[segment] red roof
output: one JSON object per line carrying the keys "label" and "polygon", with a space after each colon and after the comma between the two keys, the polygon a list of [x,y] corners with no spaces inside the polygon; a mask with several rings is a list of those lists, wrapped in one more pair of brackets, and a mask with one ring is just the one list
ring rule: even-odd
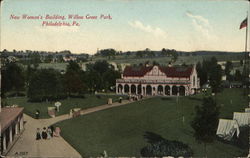
{"label": "red roof", "polygon": [[23,108],[21,107],[5,107],[1,109],[0,115],[1,131],[2,132],[7,128],[14,122],[12,121],[15,121],[19,115],[23,113]]}
{"label": "red roof", "polygon": [[[166,74],[167,77],[190,77],[191,73],[192,73],[193,67],[168,67],[158,66],[160,71],[161,71]],[[123,76],[128,77],[142,77],[148,72],[152,70],[153,66],[143,67],[134,67],[128,66],[124,69]]]}
{"label": "red roof", "polygon": [[153,66],[143,67],[138,67],[126,66],[123,73],[123,76],[130,77],[142,77],[148,72],[152,70]]}
{"label": "red roof", "polygon": [[169,77],[190,77],[191,73],[192,73],[193,67],[159,67],[159,69],[163,72]]}

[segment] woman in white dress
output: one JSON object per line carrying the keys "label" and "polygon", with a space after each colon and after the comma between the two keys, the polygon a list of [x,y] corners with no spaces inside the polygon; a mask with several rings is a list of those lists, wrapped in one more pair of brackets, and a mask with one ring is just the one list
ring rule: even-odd
{"label": "woman in white dress", "polygon": [[47,130],[47,139],[50,139],[51,137],[51,132],[52,134],[51,128],[48,127]]}

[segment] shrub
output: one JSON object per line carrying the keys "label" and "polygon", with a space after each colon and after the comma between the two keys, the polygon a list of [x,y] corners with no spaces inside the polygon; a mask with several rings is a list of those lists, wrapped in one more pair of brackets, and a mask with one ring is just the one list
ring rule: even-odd
{"label": "shrub", "polygon": [[167,140],[161,137],[161,136],[151,132],[145,132],[147,133],[143,136],[147,139],[148,144],[149,143],[151,144],[146,146],[142,148],[141,151],[141,155],[144,157],[155,157],[172,156],[177,157],[181,156],[186,157],[190,157],[193,155],[193,151],[192,150],[188,145],[178,141],[173,141]]}
{"label": "shrub", "polygon": [[183,143],[178,141],[174,141],[164,140],[165,141],[156,142],[158,143],[151,144],[141,149],[141,155],[144,157],[157,157],[170,156],[179,157],[177,156],[191,157],[193,154],[193,152],[189,146]]}

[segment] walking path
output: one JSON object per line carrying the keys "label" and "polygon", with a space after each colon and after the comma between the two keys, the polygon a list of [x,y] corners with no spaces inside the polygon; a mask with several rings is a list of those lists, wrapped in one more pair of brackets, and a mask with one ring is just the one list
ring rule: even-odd
{"label": "walking path", "polygon": [[[21,136],[20,137],[12,148],[7,155],[8,156],[13,156],[36,157],[74,157],[78,158],[82,156],[69,144],[61,137],[54,137],[48,140],[35,140],[36,134],[36,129],[39,128],[47,127],[58,122],[73,118],[68,114],[62,115],[54,118],[44,119],[40,119],[38,120],[31,117],[25,114],[24,115],[24,121],[26,121],[25,126],[24,124],[25,129]],[[81,110],[81,115],[85,115],[91,113],[123,105],[125,105],[132,102],[124,99],[122,103],[114,103],[111,105],[106,104],[104,105],[86,109],[85,110]]]}

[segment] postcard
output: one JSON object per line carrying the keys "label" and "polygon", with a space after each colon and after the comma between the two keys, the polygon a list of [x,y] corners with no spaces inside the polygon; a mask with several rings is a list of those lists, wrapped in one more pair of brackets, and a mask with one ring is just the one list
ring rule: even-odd
{"label": "postcard", "polygon": [[250,2],[246,0],[200,0],[48,0],[1,0],[1,40],[0,44],[1,58],[1,104],[0,108],[1,136],[0,157],[118,157],[197,157],[220,158],[249,157],[250,96],[249,63],[250,37],[249,30]]}

